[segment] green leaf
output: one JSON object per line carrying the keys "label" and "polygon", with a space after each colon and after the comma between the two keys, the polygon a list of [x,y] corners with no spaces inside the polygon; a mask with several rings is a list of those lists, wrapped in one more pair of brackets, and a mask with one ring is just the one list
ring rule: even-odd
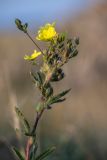
{"label": "green leaf", "polygon": [[62,98],[64,99],[59,99],[50,104],[49,104],[47,103],[46,107],[48,108],[46,109],[51,109],[53,107],[49,105],[51,105],[51,104],[56,103],[60,103],[66,100],[66,98]]}
{"label": "green leaf", "polygon": [[37,72],[36,76],[38,81],[39,81],[40,84],[43,84],[43,80],[42,73],[41,72]]}
{"label": "green leaf", "polygon": [[69,90],[66,90],[60,93],[56,96],[58,99],[66,95],[71,89],[67,89]]}
{"label": "green leaf", "polygon": [[31,73],[31,74],[36,82],[37,86],[40,87],[43,85],[45,79],[45,75],[43,73],[39,72],[35,73],[37,74]]}
{"label": "green leaf", "polygon": [[58,103],[62,102],[66,100],[66,98],[62,98],[64,99],[59,99],[54,102],[54,103]]}
{"label": "green leaf", "polygon": [[50,88],[46,89],[46,98],[50,97],[53,93],[53,88],[52,87],[48,87]]}
{"label": "green leaf", "polygon": [[73,58],[73,57],[77,56],[78,52],[77,48],[76,50],[73,51],[69,57],[69,58]]}
{"label": "green leaf", "polygon": [[67,89],[69,90],[66,90],[58,94],[59,95],[54,96],[51,98],[50,99],[47,103],[49,105],[56,103],[62,102],[66,99],[64,98],[65,99],[60,99],[67,94],[71,89]]}
{"label": "green leaf", "polygon": [[35,160],[42,160],[49,156],[56,148],[54,147],[52,147],[48,149],[38,156]]}
{"label": "green leaf", "polygon": [[59,34],[57,39],[58,43],[60,43],[64,41],[66,37],[66,33],[64,32],[65,33],[61,33]]}
{"label": "green leaf", "polygon": [[13,147],[13,150],[20,160],[25,160],[21,153],[19,152],[17,148]]}
{"label": "green leaf", "polygon": [[25,130],[25,132],[29,133],[30,131],[30,126],[28,122],[25,118],[21,111],[20,111],[18,107],[15,107],[15,110],[23,125]]}
{"label": "green leaf", "polygon": [[62,47],[64,50],[64,43],[61,43],[58,47],[61,49]]}
{"label": "green leaf", "polygon": [[53,95],[53,89],[50,83],[48,82],[49,83],[45,83],[42,88],[42,95],[46,97],[47,98]]}

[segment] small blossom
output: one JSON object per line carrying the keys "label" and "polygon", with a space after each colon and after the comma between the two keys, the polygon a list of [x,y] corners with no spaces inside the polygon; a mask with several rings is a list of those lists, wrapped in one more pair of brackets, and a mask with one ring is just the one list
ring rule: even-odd
{"label": "small blossom", "polygon": [[34,60],[39,56],[41,55],[41,52],[36,52],[38,51],[34,50],[34,53],[29,56],[30,55],[25,55],[24,58],[26,60]]}
{"label": "small blossom", "polygon": [[47,23],[45,26],[41,27],[39,31],[38,32],[38,36],[36,38],[37,40],[46,41],[51,41],[57,34],[55,30],[55,23],[49,24],[51,23]]}

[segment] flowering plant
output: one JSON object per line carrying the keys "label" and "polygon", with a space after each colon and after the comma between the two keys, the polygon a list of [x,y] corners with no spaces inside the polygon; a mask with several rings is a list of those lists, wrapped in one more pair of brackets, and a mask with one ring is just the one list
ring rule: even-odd
{"label": "flowering plant", "polygon": [[54,89],[52,86],[52,82],[57,82],[63,79],[65,76],[64,72],[62,67],[72,58],[76,56],[78,53],[77,47],[79,43],[79,39],[77,38],[67,38],[66,34],[64,33],[57,33],[55,27],[55,23],[50,24],[48,23],[43,27],[40,28],[36,37],[36,40],[43,41],[48,44],[48,46],[45,50],[41,50],[41,49],[38,45],[32,38],[29,34],[28,31],[28,25],[27,23],[23,24],[22,23],[19,19],[16,19],[15,22],[19,30],[23,31],[32,41],[36,46],[39,51],[34,50],[34,53],[29,56],[30,55],[25,55],[24,59],[30,61],[32,65],[36,65],[36,58],[41,55],[42,63],[42,64],[38,72],[31,72],[31,76],[33,77],[34,81],[35,84],[39,91],[41,96],[41,100],[40,101],[35,108],[36,116],[35,121],[33,127],[31,127],[29,123],[26,119],[23,114],[19,109],[20,108],[16,108],[16,112],[21,121],[23,122],[24,134],[27,138],[27,142],[25,151],[24,155],[17,149],[14,147],[13,149],[20,160],[41,160],[45,158],[51,154],[55,149],[55,147],[50,148],[46,150],[38,155],[37,152],[38,148],[37,135],[37,129],[38,123],[43,113],[47,110],[52,108],[53,104],[62,102],[66,100],[65,96],[70,90],[71,89],[64,90],[57,94],[54,94]]}

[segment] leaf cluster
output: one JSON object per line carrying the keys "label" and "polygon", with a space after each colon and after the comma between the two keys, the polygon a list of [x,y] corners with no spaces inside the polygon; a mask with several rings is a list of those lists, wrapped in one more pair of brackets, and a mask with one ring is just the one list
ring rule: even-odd
{"label": "leaf cluster", "polygon": [[28,33],[27,32],[28,23],[22,24],[21,20],[17,19],[15,19],[15,23],[18,29],[24,32],[24,33]]}

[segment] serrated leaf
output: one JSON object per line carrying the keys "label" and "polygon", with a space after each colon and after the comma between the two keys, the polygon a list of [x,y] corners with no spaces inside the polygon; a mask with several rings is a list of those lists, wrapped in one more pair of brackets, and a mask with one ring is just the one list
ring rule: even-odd
{"label": "serrated leaf", "polygon": [[15,110],[17,114],[23,125],[25,130],[25,132],[29,133],[30,131],[30,126],[28,122],[22,113],[17,106],[16,108],[15,106]]}
{"label": "serrated leaf", "polygon": [[38,156],[35,160],[42,160],[49,156],[51,153],[52,155],[52,152],[57,148],[54,147],[52,147],[48,149]]}
{"label": "serrated leaf", "polygon": [[19,152],[17,148],[13,147],[13,150],[17,156],[20,160],[25,160],[21,153]]}

